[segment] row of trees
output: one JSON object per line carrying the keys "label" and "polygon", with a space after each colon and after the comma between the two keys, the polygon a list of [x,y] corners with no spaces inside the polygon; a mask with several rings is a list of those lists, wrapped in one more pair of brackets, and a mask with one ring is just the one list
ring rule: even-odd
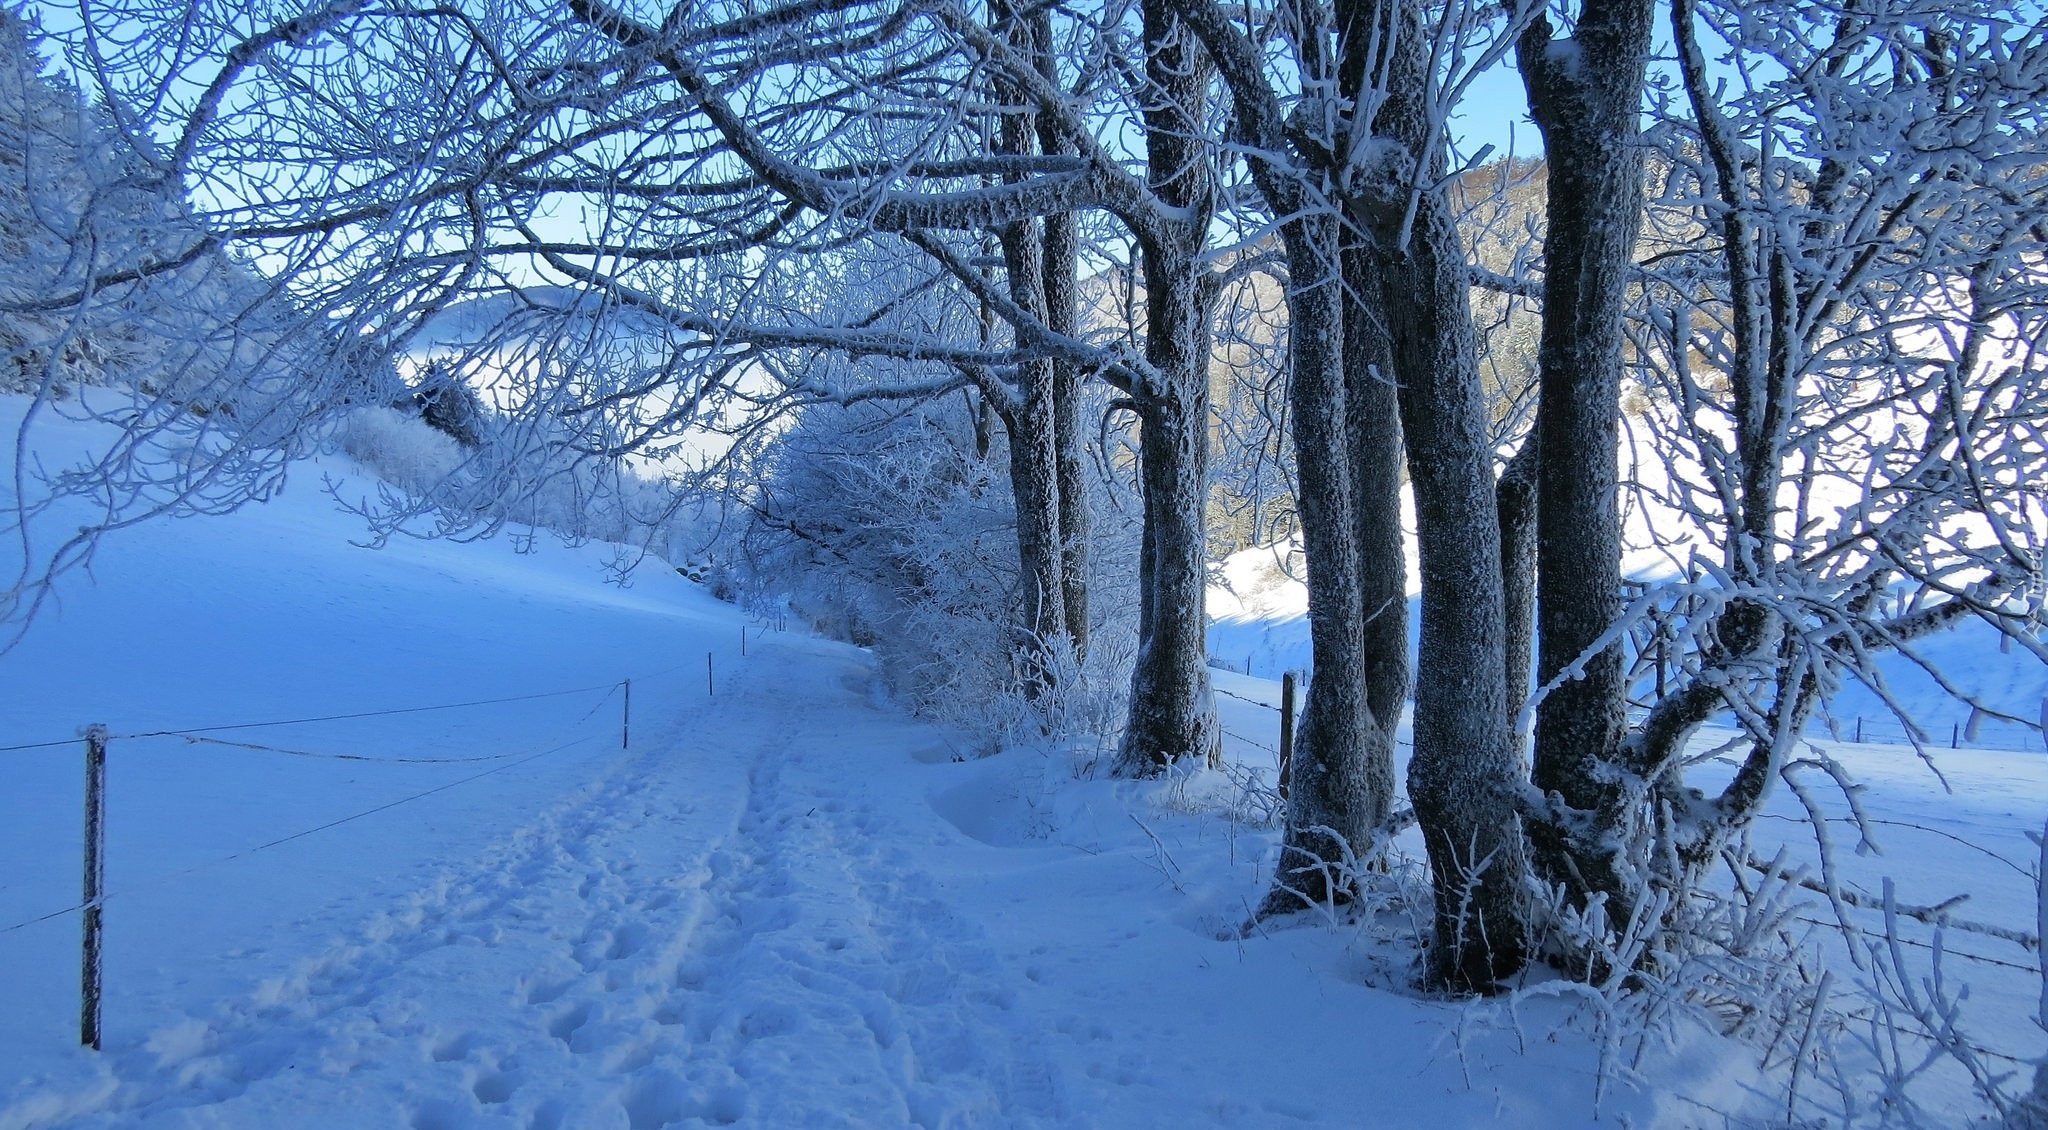
{"label": "row of trees", "polygon": [[[2048,659],[2030,625],[2042,579],[2047,222],[2048,46],[2034,5],[1876,0],[1823,8],[1678,0],[1479,4],[1383,0],[1288,0],[1266,8],[1187,0],[1044,4],[807,0],[618,6],[605,0],[339,1],[317,7],[125,1],[84,9],[77,56],[159,176],[192,186],[215,238],[232,238],[348,341],[393,351],[449,304],[482,291],[513,295],[520,315],[493,348],[530,362],[469,373],[590,459],[680,457],[717,418],[769,434],[768,409],[964,401],[1000,420],[1014,528],[1013,672],[1026,696],[1053,696],[1090,644],[1088,435],[1132,429],[1141,499],[1135,652],[1116,772],[1141,776],[1219,745],[1203,654],[1212,356],[1223,303],[1262,275],[1285,293],[1284,327],[1220,354],[1282,366],[1316,662],[1268,914],[1353,895],[1354,867],[1397,827],[1395,731],[1413,689],[1407,793],[1428,847],[1436,903],[1432,979],[1484,992],[1537,956],[1592,977],[1655,962],[1659,944],[1681,941],[1707,869],[1729,860],[1767,791],[1840,771],[1798,742],[1805,722],[1843,679],[1877,679],[1870,655],[1975,616]],[[1477,263],[1459,224],[1474,191],[1446,125],[1475,74],[1510,63],[1520,74],[1547,152],[1540,254]],[[1621,603],[1623,472],[1628,470],[1698,533],[1673,552],[1676,580]],[[1538,321],[1534,420],[1504,443],[1498,409],[1475,308]],[[1682,648],[1680,670],[1639,713],[1622,638],[1646,620]],[[1705,778],[1686,741],[1714,716],[1731,716],[1745,735],[1735,771]],[[1421,583],[1420,648],[1410,659],[1400,507],[1412,492]]]}

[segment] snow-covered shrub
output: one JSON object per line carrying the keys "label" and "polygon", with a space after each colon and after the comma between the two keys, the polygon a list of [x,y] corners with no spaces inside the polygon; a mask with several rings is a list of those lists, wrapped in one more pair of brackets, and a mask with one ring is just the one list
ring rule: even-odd
{"label": "snow-covered shrub", "polygon": [[387,482],[422,496],[456,474],[466,458],[459,445],[445,433],[429,426],[420,418],[397,409],[367,404],[343,415],[336,424],[333,438],[336,447]]}
{"label": "snow-covered shrub", "polygon": [[[978,449],[969,409],[955,398],[912,406],[819,407],[806,412],[773,445],[748,534],[747,584],[758,592],[786,593],[793,609],[830,633],[874,649],[890,691],[919,712],[980,736],[990,745],[1111,738],[1121,724],[1135,637],[1128,586],[1132,533],[1098,497],[1090,645],[1086,656],[1053,642],[1020,638],[1017,535],[1006,462]],[[1041,657],[1049,686],[1028,688],[1018,660],[1028,647]]]}
{"label": "snow-covered shrub", "polygon": [[973,458],[971,439],[957,433],[958,418],[933,404],[902,413],[884,408],[808,411],[779,444],[753,536],[757,583],[788,589],[793,607],[821,629],[856,642],[878,644],[883,673],[893,692],[924,711],[940,710],[950,690],[964,684],[1007,683],[1014,534],[1000,464]]}
{"label": "snow-covered shrub", "polygon": [[452,370],[442,364],[430,364],[422,373],[413,393],[422,422],[440,432],[465,448],[476,449],[484,444],[488,432],[487,410],[478,394]]}
{"label": "snow-covered shrub", "polygon": [[[617,566],[622,574],[648,555],[682,561],[704,551],[701,508],[672,481],[642,474],[618,460],[592,453],[572,436],[524,426],[484,407],[473,391],[451,380],[431,398],[404,397],[392,408],[369,402],[341,413],[330,430],[330,445],[355,459],[393,489],[372,498],[341,498],[342,504],[364,515],[374,535],[480,537],[514,524],[552,532],[568,543],[609,542],[619,547]],[[437,423],[432,410],[435,404],[465,404],[458,426],[446,415]],[[709,578],[713,563],[699,560],[697,580]],[[460,442],[457,431],[474,441]]]}

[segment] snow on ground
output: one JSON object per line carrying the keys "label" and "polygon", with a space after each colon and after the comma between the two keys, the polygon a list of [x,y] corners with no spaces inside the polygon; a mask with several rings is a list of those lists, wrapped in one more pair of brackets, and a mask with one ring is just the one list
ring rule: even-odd
{"label": "snow on ground", "polygon": [[[1690,1021],[1605,1069],[1587,1010],[1543,996],[1476,1004],[1426,999],[1405,988],[1414,905],[1359,924],[1305,919],[1230,937],[1270,873],[1272,836],[1245,781],[1271,767],[1273,683],[1218,673],[1235,771],[1132,784],[1076,775],[1087,753],[1026,750],[963,761],[964,742],[887,704],[860,649],[760,626],[655,565],[624,590],[606,583],[603,548],[400,542],[368,551],[315,485],[322,473],[361,489],[348,463],[329,459],[300,473],[281,499],[222,518],[159,523],[116,536],[18,648],[0,659],[0,745],[60,742],[0,757],[0,1127],[650,1128],[667,1126],[852,1127],[1712,1126],[1771,1108],[1751,1050]],[[2037,761],[1972,754],[1952,765],[1953,798],[1873,750],[1874,811],[1934,830],[1899,829],[1909,902],[1973,889],[1972,917],[2025,926],[2032,887],[1943,835],[1968,837],[2023,865],[2048,787]],[[574,693],[473,707],[166,737],[117,737],[110,749],[105,1051],[75,1047],[80,778],[79,725],[102,721],[117,735],[558,692]],[[2025,977],[1996,967],[2010,1012],[1983,1036],[2019,1056],[2039,1050],[2024,1029]],[[620,679],[632,678],[631,748],[622,748]]]}
{"label": "snow on ground", "polygon": [[[1921,729],[1921,742],[1936,747],[1968,746],[2031,753],[2043,750],[2040,730],[2029,724],[2048,717],[2048,667],[2031,655],[2002,643],[1996,631],[1978,620],[1967,620],[1950,631],[1914,644],[1918,657],[1958,687],[2007,717],[1983,716],[1972,731],[1972,708],[1949,694],[1922,665],[1895,654],[1877,657],[1887,693],[1904,708]],[[1214,570],[1207,597],[1211,623],[1207,639],[1212,662],[1228,669],[1276,679],[1286,670],[1308,671],[1312,666],[1305,577],[1298,551],[1289,565],[1280,558],[1284,546],[1250,548],[1229,556]],[[1911,745],[1905,727],[1875,688],[1852,682],[1837,695],[1816,729],[1844,740],[1874,743]],[[1660,577],[1656,555],[1635,554],[1631,576]],[[1411,641],[1419,624],[1419,586],[1410,578],[1409,619]],[[1412,537],[1407,559],[1415,559]]]}

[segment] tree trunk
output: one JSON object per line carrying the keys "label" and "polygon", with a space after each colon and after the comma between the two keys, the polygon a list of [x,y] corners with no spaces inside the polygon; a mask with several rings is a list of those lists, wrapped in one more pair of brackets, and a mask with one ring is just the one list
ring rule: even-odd
{"label": "tree trunk", "polygon": [[[1051,360],[1033,359],[1018,365],[1015,402],[1006,415],[1010,442],[1010,463],[1020,561],[1018,639],[1019,665],[1026,694],[1034,699],[1056,687],[1057,653],[1069,644],[1070,621],[1066,601],[1070,588],[1065,512],[1069,508],[1063,490],[1058,420],[1059,372]],[[1071,274],[1072,258],[1054,264],[1047,256],[1049,241],[1041,221],[1019,220],[998,230],[1010,298],[1027,315],[1049,326],[1054,316],[1048,285],[1062,266]],[[1041,143],[1034,115],[1022,109],[1002,114],[993,147],[998,154],[1027,155]],[[991,7],[991,18],[999,31],[1028,56],[1042,56],[1050,44],[1037,42],[1035,21],[1022,19],[1005,3]],[[1029,104],[1013,82],[997,78],[997,96],[1008,106]],[[1063,251],[1072,251],[1070,217]],[[1071,282],[1062,296],[1072,301]]]}
{"label": "tree trunk", "polygon": [[[1528,704],[1534,667],[1537,542],[1535,489],[1537,445],[1532,435],[1509,463],[1496,486],[1496,502],[1501,534],[1505,637],[1504,675],[1507,681],[1507,715],[1513,727]],[[1520,753],[1523,743],[1516,741]]]}
{"label": "tree trunk", "polygon": [[1308,612],[1314,670],[1287,781],[1288,816],[1274,883],[1258,912],[1264,916],[1352,898],[1354,885],[1342,869],[1367,849],[1372,835],[1390,813],[1392,788],[1391,750],[1384,767],[1375,766],[1367,744],[1378,734],[1367,696],[1364,618],[1360,559],[1364,541],[1352,476],[1352,413],[1347,410],[1346,361],[1351,350],[1339,264],[1338,225],[1333,216],[1311,215],[1290,222],[1282,233],[1289,252],[1288,343],[1293,373],[1289,391],[1297,465],[1297,506],[1308,576]]}
{"label": "tree trunk", "polygon": [[1138,402],[1142,421],[1141,474],[1144,482],[1149,612],[1149,633],[1141,639],[1134,670],[1129,715],[1118,760],[1118,775],[1147,777],[1182,757],[1200,757],[1213,763],[1220,757],[1220,731],[1206,665],[1206,537],[1203,514],[1207,405],[1200,386],[1172,388]]}
{"label": "tree trunk", "polygon": [[[1066,640],[1077,660],[1086,656],[1091,625],[1089,603],[1091,518],[1083,450],[1081,407],[1083,376],[1071,361],[1056,360],[1052,363],[1051,386],[1055,465],[1059,500],[1060,576],[1063,589]],[[1078,239],[1073,215],[1061,214],[1046,218],[1045,291],[1048,329],[1073,337],[1077,328],[1077,287]]]}
{"label": "tree trunk", "polygon": [[[1402,440],[1389,341],[1357,232],[1310,203],[1296,169],[1254,156],[1250,169],[1274,214],[1293,218],[1280,227],[1289,260],[1289,390],[1298,475],[1297,504],[1308,570],[1309,610],[1315,676],[1290,771],[1288,825],[1273,887],[1260,908],[1262,916],[1352,895],[1350,878],[1338,868],[1369,853],[1372,836],[1389,818],[1394,790],[1393,745],[1408,686],[1408,638],[1399,495]],[[1280,104],[1260,77],[1256,54],[1225,33],[1212,8],[1202,18],[1213,49],[1225,57],[1241,125],[1255,151],[1278,152],[1294,143],[1283,138]],[[1353,7],[1344,14],[1342,92],[1348,105],[1358,106],[1371,42],[1369,15]],[[1301,40],[1303,87],[1328,86],[1333,68],[1318,36]],[[1296,21],[1310,27],[1317,17],[1297,10]],[[1338,147],[1325,137],[1325,157]]]}
{"label": "tree trunk", "polygon": [[[1391,346],[1380,312],[1385,296],[1368,296],[1347,285],[1345,290],[1344,373],[1352,461],[1353,529],[1358,544],[1363,640],[1363,679],[1367,709],[1364,768],[1375,828],[1391,816],[1395,781],[1394,754],[1398,727],[1411,689],[1409,621],[1401,493],[1404,442]],[[1345,251],[1346,276],[1357,283],[1371,277],[1367,250],[1351,238]]]}
{"label": "tree trunk", "polygon": [[1430,857],[1435,907],[1431,968],[1437,981],[1462,990],[1489,991],[1523,964],[1525,854],[1515,800],[1520,768],[1507,729],[1501,553],[1492,453],[1469,304],[1466,259],[1441,183],[1441,151],[1429,128],[1425,23],[1415,0],[1367,0],[1356,26],[1381,29],[1391,55],[1374,132],[1399,144],[1400,154],[1378,150],[1373,167],[1360,169],[1353,211],[1372,239],[1356,258],[1360,294],[1378,294],[1392,346],[1416,515],[1423,594],[1409,791]]}
{"label": "tree trunk", "polygon": [[1035,698],[1052,687],[1055,676],[1050,653],[1064,637],[1067,625],[1058,517],[1061,507],[1055,450],[1055,434],[1049,362],[1033,361],[1019,366],[1020,402],[1003,414],[1008,438],[1011,485],[1015,508],[1019,564],[1018,663],[1027,695]]}
{"label": "tree trunk", "polygon": [[[1063,358],[1052,361],[1052,392],[1055,457],[1059,497],[1060,570],[1066,621],[1065,636],[1077,660],[1085,657],[1091,628],[1089,603],[1091,518],[1083,451],[1081,393],[1084,377],[1073,361]],[[1079,238],[1076,217],[1071,213],[1055,213],[1044,218],[1043,292],[1048,330],[1069,337],[1078,336],[1078,285]],[[1041,6],[1029,18],[1035,61],[1042,77],[1055,85],[1059,80],[1055,59],[1050,11]],[[1039,122],[1040,151],[1050,156],[1071,150],[1048,122]]]}
{"label": "tree trunk", "polygon": [[1131,392],[1140,417],[1147,550],[1140,565],[1149,575],[1142,587],[1148,602],[1133,680],[1129,715],[1116,770],[1122,776],[1150,775],[1181,756],[1220,759],[1220,732],[1206,666],[1206,509],[1209,331],[1201,295],[1199,259],[1213,205],[1213,181],[1203,119],[1210,73],[1206,55],[1173,13],[1168,0],[1146,0],[1143,11],[1148,96],[1145,111],[1148,186],[1173,215],[1140,234],[1146,290],[1146,358],[1152,379]]}
{"label": "tree trunk", "polygon": [[1523,964],[1524,921],[1521,885],[1526,865],[1514,795],[1520,766],[1508,732],[1503,588],[1491,450],[1466,296],[1465,263],[1444,202],[1425,197],[1407,255],[1388,256],[1381,266],[1397,356],[1402,357],[1400,402],[1415,501],[1422,596],[1413,750],[1408,773],[1409,792],[1429,852],[1436,906],[1432,966],[1438,981],[1461,990],[1488,991]]}
{"label": "tree trunk", "polygon": [[1555,48],[1551,25],[1539,17],[1518,43],[1519,66],[1549,157],[1549,185],[1536,445],[1538,679],[1546,683],[1575,663],[1583,673],[1551,689],[1536,709],[1534,782],[1573,811],[1591,815],[1593,825],[1570,834],[1558,823],[1539,821],[1531,826],[1533,861],[1543,881],[1566,890],[1579,909],[1602,900],[1609,923],[1626,922],[1642,892],[1637,863],[1627,853],[1642,842],[1645,790],[1621,773],[1627,731],[1625,658],[1619,640],[1587,655],[1620,615],[1621,540],[1617,472],[1620,391],[1626,347],[1623,322],[1641,208],[1643,167],[1637,136],[1653,9],[1643,0],[1586,3],[1571,37],[1576,52],[1569,66]]}

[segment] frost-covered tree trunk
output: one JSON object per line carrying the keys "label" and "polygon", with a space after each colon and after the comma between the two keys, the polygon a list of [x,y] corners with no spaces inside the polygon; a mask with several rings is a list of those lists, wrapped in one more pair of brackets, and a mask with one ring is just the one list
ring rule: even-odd
{"label": "frost-covered tree trunk", "polygon": [[[1291,332],[1296,369],[1296,430],[1305,541],[1312,544],[1311,603],[1318,666],[1310,710],[1335,680],[1344,680],[1322,709],[1343,714],[1347,788],[1316,790],[1308,811],[1358,828],[1375,800],[1378,756],[1398,719],[1406,642],[1394,454],[1404,436],[1417,507],[1423,602],[1410,794],[1430,852],[1436,906],[1432,963],[1435,980],[1464,988],[1488,989],[1522,962],[1524,849],[1514,803],[1520,770],[1507,728],[1501,554],[1488,423],[1467,296],[1467,266],[1442,188],[1441,142],[1429,104],[1427,37],[1419,6],[1395,0],[1338,5],[1339,63],[1332,69],[1321,54],[1326,14],[1311,4],[1295,9],[1302,88],[1345,92],[1335,103],[1309,101],[1285,116],[1256,49],[1215,4],[1182,0],[1230,83],[1242,132],[1256,152],[1292,151],[1326,167],[1327,177],[1309,180],[1273,161],[1253,160],[1254,174],[1276,215],[1288,216]],[[1334,230],[1306,217],[1321,211],[1359,235],[1338,260]],[[1288,844],[1299,851],[1307,829],[1295,814]],[[1344,297],[1319,298],[1336,268]]]}
{"label": "frost-covered tree trunk", "polygon": [[[1393,744],[1408,685],[1408,648],[1399,498],[1401,432],[1388,337],[1355,230],[1291,167],[1270,156],[1306,145],[1327,161],[1339,128],[1357,128],[1327,103],[1303,109],[1289,119],[1262,71],[1257,51],[1213,3],[1182,3],[1218,63],[1234,99],[1239,131],[1249,143],[1252,175],[1273,214],[1289,218],[1279,229],[1288,260],[1289,397],[1298,477],[1296,495],[1307,573],[1314,671],[1292,765],[1287,823],[1274,883],[1259,913],[1280,913],[1351,896],[1343,869],[1364,855],[1390,814],[1394,789]],[[1315,3],[1291,6],[1290,24],[1305,30],[1294,45],[1306,86],[1327,89],[1338,81],[1337,58],[1353,60],[1342,71],[1347,106],[1358,107],[1364,82],[1377,77],[1363,61],[1372,48],[1368,27],[1345,28],[1332,58],[1321,32],[1328,14]]]}
{"label": "frost-covered tree trunk", "polygon": [[[1071,365],[1061,371],[1049,357],[1023,359],[1015,368],[1015,392],[1006,415],[1019,552],[1018,661],[1027,695],[1034,697],[1052,688],[1057,664],[1055,653],[1063,649],[1072,627],[1066,602],[1074,585],[1069,562],[1067,472],[1060,450],[1061,382],[1073,383]],[[1072,274],[1071,217],[1063,217],[1067,231],[1058,264],[1050,254],[1049,224],[1037,218],[1014,220],[998,230],[1010,300],[1022,316],[1051,327],[1055,320],[1051,286],[1061,268]],[[1041,136],[1024,92],[998,70],[994,85],[998,104],[1003,106],[992,147],[998,156],[1021,157],[1034,153]],[[1006,4],[991,5],[991,24],[1024,59],[1045,60],[1050,44],[1039,40],[1039,21],[1025,19]],[[1072,289],[1068,282],[1066,322],[1072,324]]]}
{"label": "frost-covered tree trunk", "polygon": [[[1089,539],[1091,532],[1081,410],[1084,375],[1072,358],[1054,357],[1051,371],[1055,462],[1059,497],[1060,570],[1065,618],[1065,639],[1077,659],[1086,656],[1091,628]],[[1044,217],[1043,289],[1047,328],[1056,334],[1075,339],[1079,329],[1079,296],[1077,282],[1080,240],[1077,216],[1069,211]],[[1059,82],[1050,11],[1037,7],[1029,17],[1033,53],[1040,77],[1051,86]],[[1037,118],[1040,152],[1047,155],[1070,154],[1074,147],[1045,115]]]}
{"label": "frost-covered tree trunk", "polygon": [[1290,769],[1288,817],[1274,881],[1260,912],[1277,913],[1351,896],[1338,868],[1364,849],[1391,802],[1391,779],[1380,789],[1365,746],[1372,723],[1366,700],[1362,590],[1351,450],[1353,421],[1347,411],[1345,312],[1335,217],[1304,217],[1288,224],[1283,235],[1289,254],[1289,342],[1292,376],[1290,391],[1297,466],[1297,503],[1309,590],[1308,616],[1315,678],[1310,684]]}
{"label": "frost-covered tree trunk", "polygon": [[1361,293],[1379,295],[1378,308],[1388,327],[1415,504],[1422,595],[1409,792],[1430,858],[1435,907],[1431,963],[1434,979],[1453,987],[1484,992],[1521,966],[1524,948],[1524,846],[1515,801],[1521,774],[1508,729],[1502,569],[1492,445],[1469,304],[1467,259],[1443,187],[1442,152],[1429,105],[1427,35],[1420,5],[1409,0],[1368,0],[1350,23],[1373,30],[1386,58],[1385,99],[1373,123],[1376,136],[1353,174],[1353,214],[1371,238],[1358,257]]}
{"label": "frost-covered tree trunk", "polygon": [[[1393,349],[1381,311],[1388,297],[1366,289],[1374,279],[1366,258],[1371,254],[1354,231],[1343,238],[1343,372],[1352,493],[1349,527],[1357,549],[1361,647],[1357,680],[1363,695],[1363,711],[1356,721],[1360,734],[1358,818],[1376,832],[1391,819],[1395,791],[1395,751],[1398,729],[1411,688],[1411,674],[1407,574],[1401,502],[1404,441]],[[1347,51],[1361,52],[1359,45],[1347,43]]]}
{"label": "frost-covered tree trunk", "polygon": [[1622,851],[1640,839],[1631,825],[1643,818],[1641,793],[1615,772],[1627,737],[1625,657],[1619,639],[1594,649],[1620,615],[1621,529],[1617,474],[1621,387],[1627,354],[1624,321],[1643,195],[1639,121],[1653,10],[1648,0],[1588,0],[1569,36],[1559,37],[1541,15],[1526,28],[1517,45],[1519,69],[1549,157],[1537,426],[1528,442],[1536,446],[1537,680],[1552,685],[1536,708],[1533,783],[1568,812],[1530,823],[1532,860],[1542,881],[1567,890],[1577,908],[1604,897],[1609,920],[1626,921],[1641,892]]}
{"label": "frost-covered tree trunk", "polygon": [[1207,426],[1207,396],[1178,381],[1141,399],[1140,474],[1144,489],[1144,546],[1142,598],[1149,602],[1134,668],[1129,716],[1119,755],[1119,775],[1146,776],[1185,756],[1212,760],[1219,755],[1221,735],[1206,666],[1206,535],[1203,514]]}
{"label": "frost-covered tree trunk", "polygon": [[1409,792],[1430,858],[1436,909],[1431,961],[1436,979],[1458,988],[1485,991],[1522,962],[1522,832],[1513,799],[1520,767],[1508,730],[1503,591],[1491,452],[1465,300],[1464,263],[1450,218],[1436,203],[1419,209],[1409,252],[1379,262],[1401,380],[1401,414],[1415,505],[1422,593]]}
{"label": "frost-covered tree trunk", "polygon": [[[1015,507],[1019,566],[1019,612],[1016,647],[1027,693],[1034,695],[1050,689],[1053,672],[1049,650],[1057,648],[1070,630],[1065,600],[1068,591],[1060,519],[1063,510],[1053,398],[1052,362],[1036,359],[1018,366],[1018,396],[1003,416],[1008,439],[1010,478]],[[1004,237],[1006,254],[1027,241],[1036,242],[1035,225],[1015,225],[1035,229],[1021,235]]]}
{"label": "frost-covered tree trunk", "polygon": [[1144,111],[1148,188],[1164,207],[1162,217],[1140,234],[1146,302],[1145,353],[1151,377],[1129,390],[1141,422],[1141,474],[1145,495],[1144,611],[1127,725],[1117,762],[1120,775],[1147,775],[1182,757],[1220,757],[1220,732],[1206,666],[1206,529],[1209,326],[1199,259],[1215,201],[1205,114],[1212,72],[1205,53],[1174,13],[1169,0],[1148,0],[1143,9],[1147,102]]}
{"label": "frost-covered tree trunk", "polygon": [[[2011,490],[2041,466],[2036,404],[2042,324],[2040,107],[2048,91],[2039,27],[2020,32],[1999,6],[1870,3],[1838,17],[1770,6],[1675,0],[1669,10],[1684,94],[1653,140],[1637,136],[1652,8],[1631,0],[1583,5],[1566,39],[1538,20],[1520,41],[1520,63],[1551,157],[1538,443],[1542,702],[1538,708],[1536,783],[1545,792],[1531,818],[1537,867],[1586,935],[1662,931],[1674,943],[1701,879],[1780,781],[1798,789],[1801,772],[1848,778],[1800,735],[1827,689],[1853,677],[1881,687],[1870,656],[1912,641],[1968,616],[2013,633],[2022,618],[2012,596],[2041,573],[2037,533],[2010,539],[2001,530],[2040,527],[2038,504]],[[1668,468],[1659,504],[1680,508],[1703,539],[1694,552],[1709,573],[1640,608],[1685,653],[1672,682],[1631,727],[1618,648],[1597,647],[1617,621],[1620,541],[1612,496],[1622,375],[1641,384],[1636,414]],[[1731,716],[1746,746],[1734,771],[1707,787],[1687,782],[1686,740],[1715,715]],[[1642,177],[1633,153],[1654,143],[1659,194],[1649,225],[1638,224]],[[1660,241],[1631,268],[1635,238]],[[1565,953],[1585,971],[1598,971],[1598,957]]]}
{"label": "frost-covered tree trunk", "polygon": [[[1055,357],[1051,372],[1054,454],[1059,500],[1060,573],[1065,617],[1065,639],[1077,659],[1087,654],[1091,627],[1089,587],[1092,568],[1089,551],[1092,522],[1089,510],[1081,406],[1084,376],[1073,361]],[[1049,330],[1072,337],[1078,328],[1077,299],[1078,240],[1074,215],[1063,213],[1046,217],[1045,286]]]}
{"label": "frost-covered tree trunk", "polygon": [[1330,217],[1303,222],[1289,240],[1302,251],[1291,274],[1307,280],[1290,305],[1290,343],[1295,343],[1293,399],[1302,537],[1309,576],[1311,637],[1315,671],[1292,766],[1285,844],[1267,910],[1298,909],[1303,901],[1344,900],[1350,892],[1328,882],[1348,860],[1363,857],[1391,816],[1395,787],[1394,743],[1409,687],[1409,639],[1400,502],[1402,443],[1398,396],[1378,293],[1363,290],[1374,280],[1358,258],[1365,253]]}
{"label": "frost-covered tree trunk", "polygon": [[1532,439],[1506,465],[1496,486],[1496,503],[1501,535],[1505,637],[1504,644],[1504,670],[1507,683],[1507,716],[1517,727],[1530,695],[1535,646],[1536,524],[1536,447]]}

